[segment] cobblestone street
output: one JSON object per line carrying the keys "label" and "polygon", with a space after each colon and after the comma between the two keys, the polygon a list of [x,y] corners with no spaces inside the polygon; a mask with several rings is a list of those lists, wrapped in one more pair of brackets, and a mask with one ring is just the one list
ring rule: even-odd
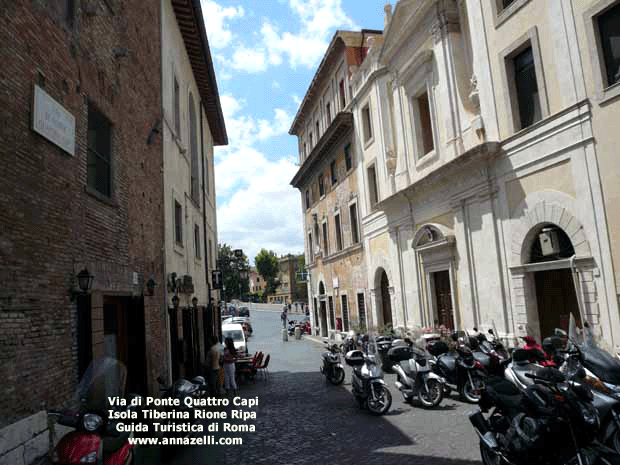
{"label": "cobblestone street", "polygon": [[350,371],[348,367],[344,385],[336,387],[328,384],[319,372],[321,344],[309,339],[282,341],[279,311],[253,311],[251,317],[255,333],[249,342],[249,351],[253,353],[258,350],[271,354],[270,379],[265,382],[261,377],[256,384],[241,386],[240,395],[246,398],[258,396],[257,419],[245,424],[255,424],[257,430],[252,433],[227,433],[228,436],[241,436],[244,444],[233,446],[197,446],[183,448],[171,462],[177,464],[318,464],[416,464],[469,465],[480,464],[477,438],[465,414],[475,407],[450,397],[444,399],[438,409],[430,411],[403,403],[402,398],[393,385],[394,375],[386,374],[386,380],[391,389],[394,401],[388,415],[377,417],[359,409],[350,391]]}

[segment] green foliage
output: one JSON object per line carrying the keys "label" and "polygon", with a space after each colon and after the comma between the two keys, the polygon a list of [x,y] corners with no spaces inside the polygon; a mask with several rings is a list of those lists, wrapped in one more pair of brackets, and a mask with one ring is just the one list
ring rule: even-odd
{"label": "green foliage", "polygon": [[222,273],[223,283],[222,296],[223,300],[228,301],[235,298],[240,299],[249,292],[249,279],[240,280],[239,270],[244,269],[249,270],[249,266],[247,258],[245,255],[238,260],[234,255],[232,246],[225,244],[218,244],[218,250],[217,267]]}
{"label": "green foliage", "polygon": [[258,272],[265,280],[267,284],[265,291],[265,294],[275,293],[275,282],[278,272],[278,258],[275,252],[262,249],[255,258],[255,265]]}

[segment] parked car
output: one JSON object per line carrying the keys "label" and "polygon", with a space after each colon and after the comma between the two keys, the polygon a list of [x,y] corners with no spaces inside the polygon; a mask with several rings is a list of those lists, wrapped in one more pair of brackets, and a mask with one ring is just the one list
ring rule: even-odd
{"label": "parked car", "polygon": [[250,316],[250,312],[248,307],[246,306],[241,306],[240,308],[239,306],[238,315],[241,317],[248,317]]}
{"label": "parked car", "polygon": [[244,330],[241,324],[235,323],[228,323],[222,325],[222,336],[224,340],[229,337],[232,338],[235,348],[238,352],[242,354],[247,355],[247,341]]}
{"label": "parked car", "polygon": [[246,334],[246,338],[252,335],[253,331],[250,321],[248,317],[232,317],[228,316],[222,323],[225,324],[241,324]]}

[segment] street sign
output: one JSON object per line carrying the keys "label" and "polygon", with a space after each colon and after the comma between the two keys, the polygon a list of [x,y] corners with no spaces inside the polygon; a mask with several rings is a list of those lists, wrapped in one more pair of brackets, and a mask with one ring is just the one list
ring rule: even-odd
{"label": "street sign", "polygon": [[221,289],[222,287],[222,272],[219,270],[212,270],[212,289]]}

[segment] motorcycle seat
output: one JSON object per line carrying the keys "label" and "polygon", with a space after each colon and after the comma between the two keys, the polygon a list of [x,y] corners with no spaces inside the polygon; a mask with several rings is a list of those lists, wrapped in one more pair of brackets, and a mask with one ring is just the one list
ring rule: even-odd
{"label": "motorcycle seat", "polygon": [[453,354],[447,353],[449,354],[444,354],[439,356],[438,359],[438,363],[442,365],[449,371],[453,371],[455,370],[456,360],[456,356]]}
{"label": "motorcycle seat", "polygon": [[543,367],[539,365],[531,363],[514,362],[512,365],[512,369],[515,375],[520,382],[525,385],[529,385],[534,383],[533,379],[525,376],[525,374],[537,374]]}
{"label": "motorcycle seat", "polygon": [[519,389],[510,382],[500,377],[487,378],[486,387],[487,392],[494,400],[497,403],[509,410],[519,410],[523,396]]}

